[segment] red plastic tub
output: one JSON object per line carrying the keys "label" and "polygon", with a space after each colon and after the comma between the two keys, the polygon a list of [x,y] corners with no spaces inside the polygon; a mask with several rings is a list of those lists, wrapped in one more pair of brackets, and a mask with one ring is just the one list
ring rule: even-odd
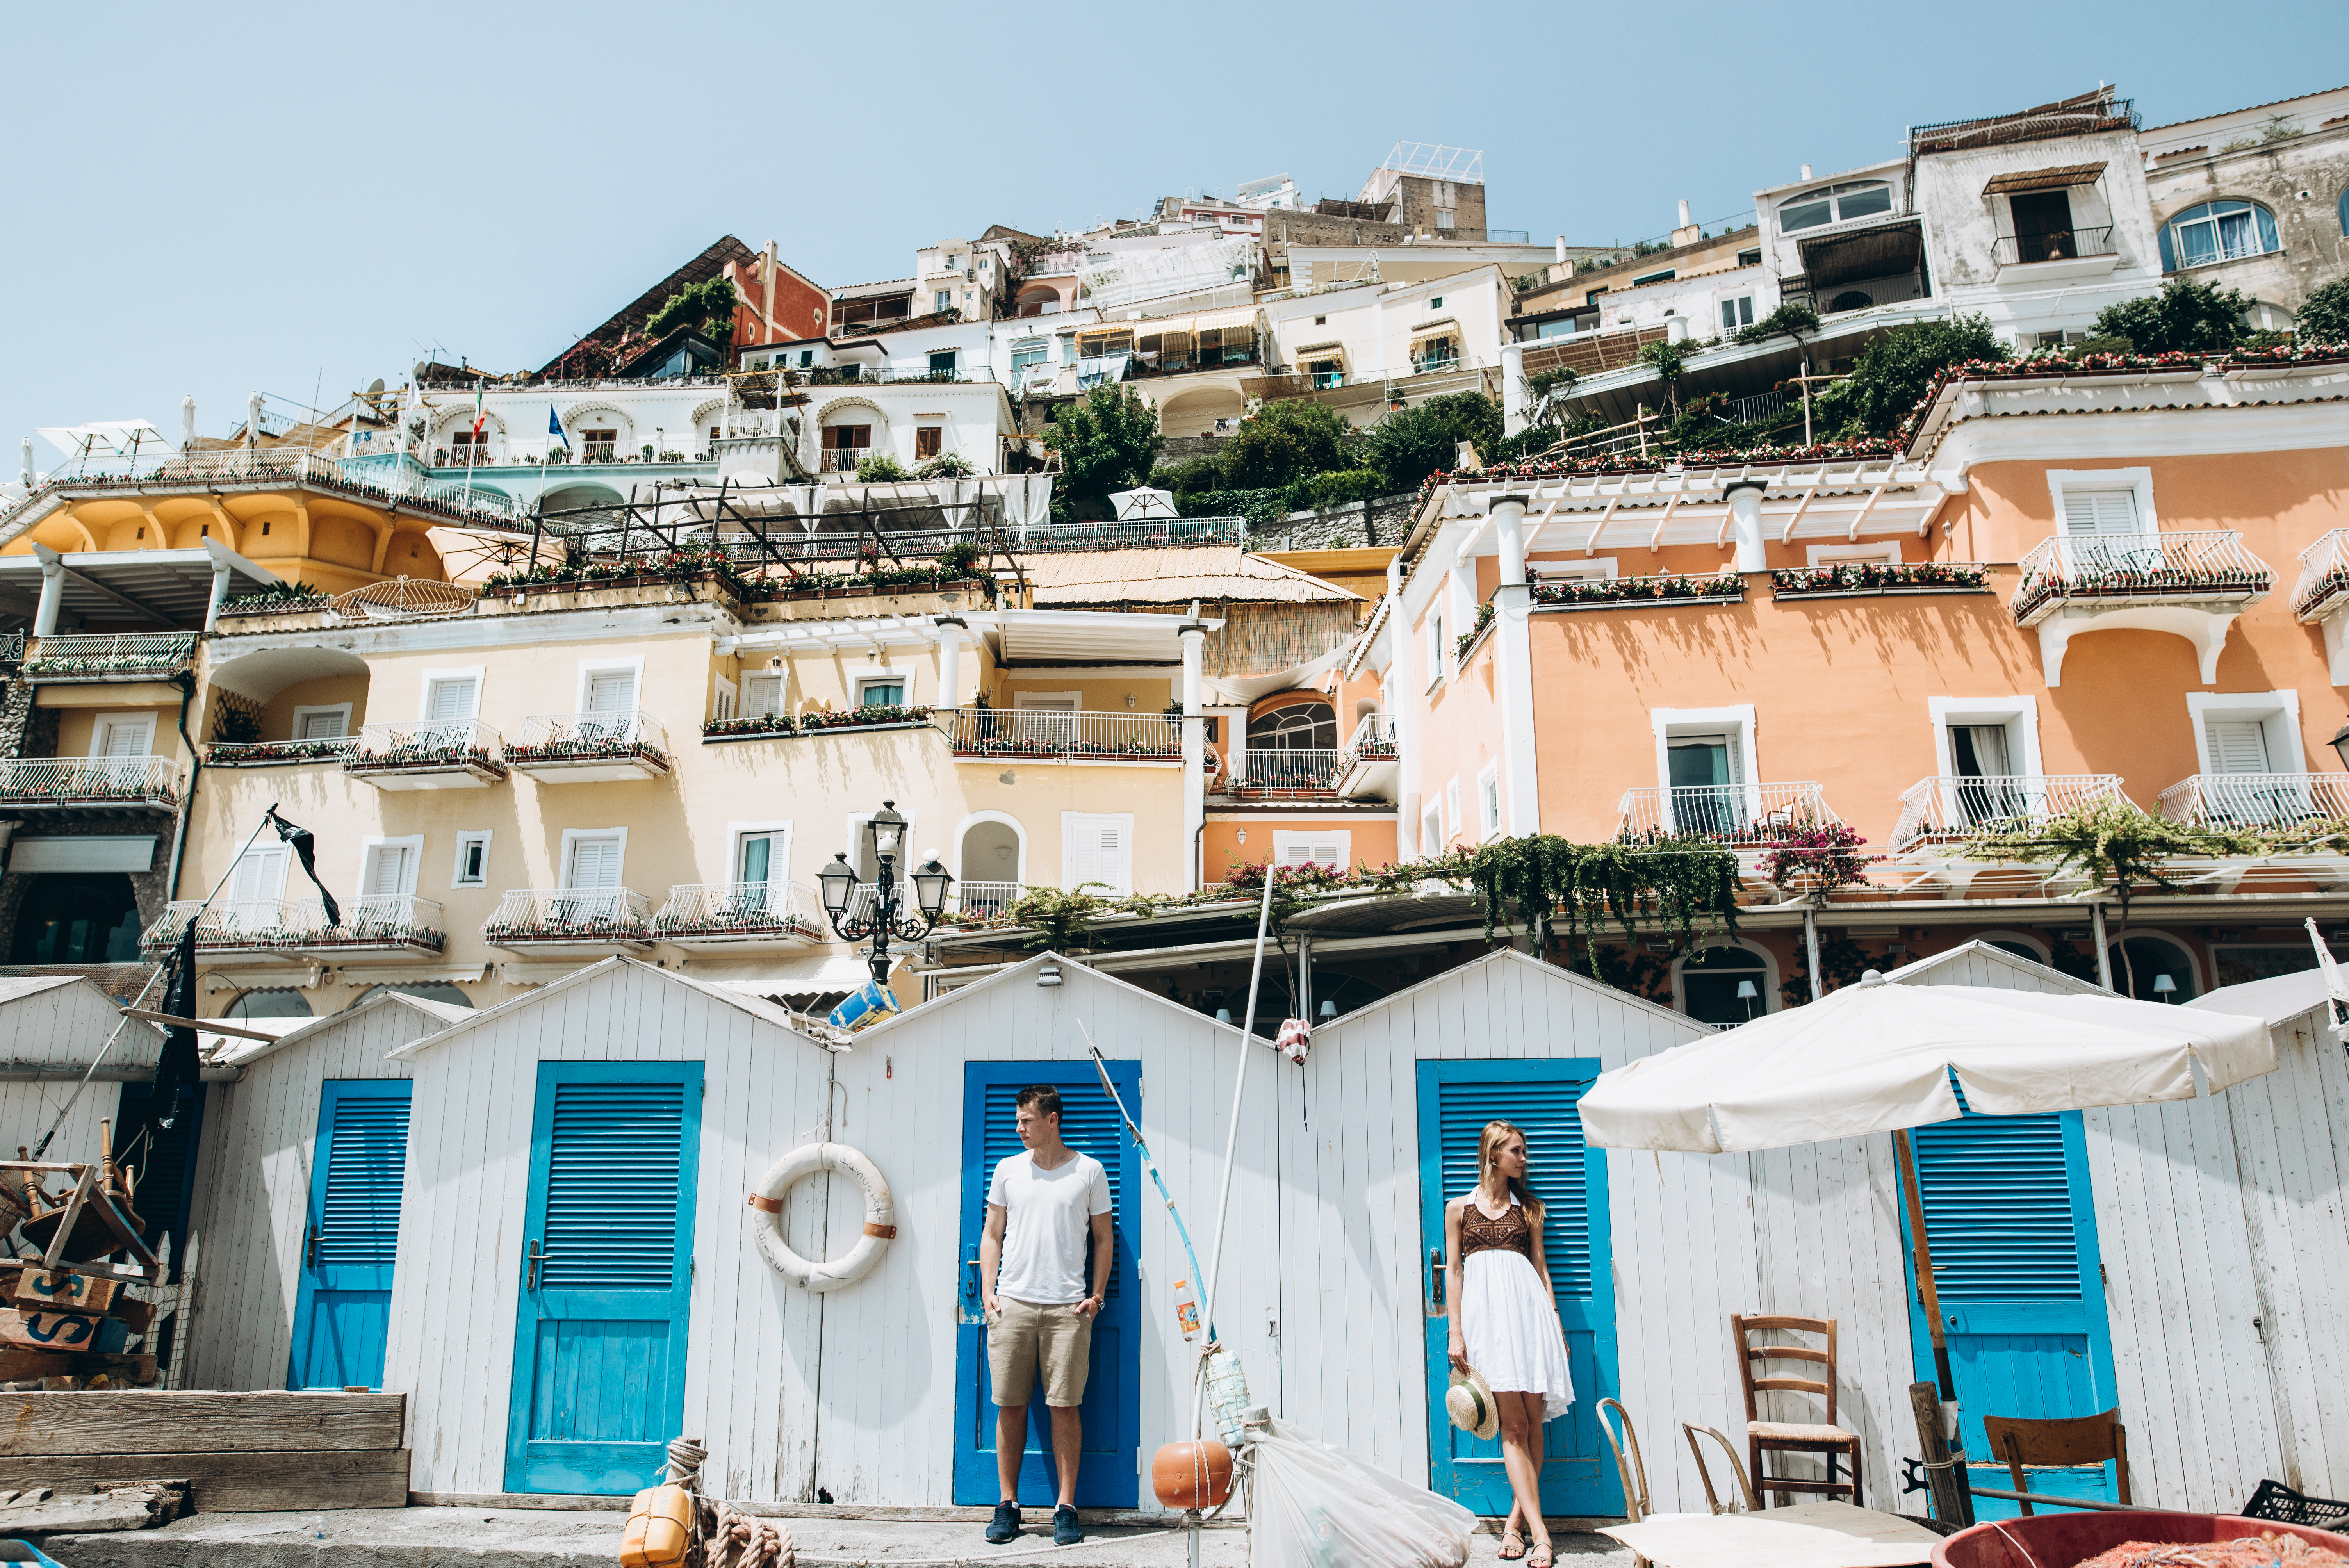
{"label": "red plastic tub", "polygon": [[1972,1526],[1939,1542],[1930,1556],[1934,1568],[2070,1568],[2128,1541],[2205,1543],[2265,1534],[2292,1536],[2349,1556],[2349,1534],[2236,1516],[2161,1511],[2046,1513]]}

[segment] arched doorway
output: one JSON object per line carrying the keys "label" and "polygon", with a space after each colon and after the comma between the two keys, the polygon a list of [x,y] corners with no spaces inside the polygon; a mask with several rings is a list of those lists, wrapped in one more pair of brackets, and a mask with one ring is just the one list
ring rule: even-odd
{"label": "arched doorway", "polygon": [[9,962],[20,965],[127,963],[138,961],[142,923],[130,878],[123,872],[39,873],[31,877],[20,901]]}
{"label": "arched doorway", "polygon": [[1719,1027],[1732,1027],[1772,1012],[1768,965],[1764,955],[1740,946],[1714,945],[1693,952],[1681,962],[1679,978],[1683,1010],[1692,1019]]}
{"label": "arched doorway", "polygon": [[474,1006],[466,993],[453,984],[435,982],[419,982],[371,985],[343,1010],[347,1011],[380,993],[392,992],[470,1009]]}
{"label": "arched doorway", "polygon": [[309,1017],[315,1016],[309,1003],[296,989],[274,987],[246,991],[234,999],[221,1016],[230,1019]]}
{"label": "arched doorway", "polygon": [[960,912],[967,916],[991,920],[1022,895],[1024,870],[1021,838],[1018,826],[1008,819],[990,813],[967,823],[962,832],[957,854],[957,894]]}
{"label": "arched doorway", "polygon": [[2181,1005],[2199,994],[2194,961],[2183,947],[2165,936],[2134,934],[2108,947],[2113,987],[2117,991],[2139,1000]]}
{"label": "arched doorway", "polygon": [[1260,702],[1247,722],[1245,777],[1247,784],[1269,788],[1305,788],[1324,785],[1336,771],[1338,738],[1334,707],[1317,694],[1289,694]]}

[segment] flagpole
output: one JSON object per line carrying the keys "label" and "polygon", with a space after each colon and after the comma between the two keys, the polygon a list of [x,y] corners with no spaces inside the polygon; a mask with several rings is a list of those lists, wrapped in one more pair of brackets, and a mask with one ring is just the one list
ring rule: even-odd
{"label": "flagpole", "polygon": [[467,450],[466,474],[460,500],[460,511],[470,512],[470,499],[471,479],[474,465],[478,459],[483,424],[483,389],[481,382],[476,383],[476,414],[471,431],[473,438]]}

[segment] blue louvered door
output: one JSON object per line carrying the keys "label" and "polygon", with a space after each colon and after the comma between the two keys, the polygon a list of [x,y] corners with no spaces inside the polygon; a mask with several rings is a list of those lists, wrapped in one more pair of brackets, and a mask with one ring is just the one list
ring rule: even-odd
{"label": "blue louvered door", "polygon": [[292,1389],[381,1387],[402,1193],[412,1085],[407,1080],[328,1080],[323,1086],[304,1236],[287,1387]]}
{"label": "blue louvered door", "polygon": [[520,1254],[523,1285],[508,1423],[506,1491],[626,1495],[655,1483],[683,1417],[702,1065],[697,1062],[541,1062],[539,1067],[526,1212]]}
{"label": "blue louvered door", "polygon": [[[2115,1374],[2081,1119],[2077,1112],[1993,1117],[1965,1113],[1961,1119],[1915,1130],[1920,1183],[1971,1468],[1977,1484],[2012,1489],[2004,1466],[1991,1467],[1982,1416],[2044,1418],[2088,1416],[2114,1406]],[[2108,1466],[2033,1474],[2033,1489],[2091,1499],[2116,1497]],[[1902,1207],[1916,1376],[1926,1381],[1935,1377],[1929,1332],[1916,1285],[1914,1252]],[[1985,1518],[2013,1517],[2019,1510],[2002,1500],[1978,1499],[1977,1513]]]}
{"label": "blue louvered door", "polygon": [[[1542,1248],[1565,1333],[1575,1398],[1566,1415],[1545,1425],[1541,1489],[1545,1511],[1551,1515],[1613,1515],[1621,1512],[1620,1487],[1594,1417],[1598,1399],[1613,1395],[1618,1386],[1606,1152],[1585,1144],[1577,1107],[1602,1067],[1593,1058],[1532,1058],[1503,1061],[1420,1061],[1417,1066],[1423,1270],[1431,1300],[1443,1286],[1433,1274],[1445,1243],[1444,1205],[1475,1186],[1477,1145],[1483,1127],[1494,1119],[1511,1121],[1526,1132],[1529,1185],[1547,1206]],[[1485,1515],[1506,1514],[1512,1499],[1497,1440],[1481,1440],[1454,1428],[1445,1416],[1444,1398],[1449,1385],[1448,1316],[1427,1316],[1425,1345],[1432,1488]]]}
{"label": "blue louvered door", "polygon": [[[1082,1441],[1075,1500],[1084,1507],[1131,1508],[1138,1501],[1140,1321],[1135,1282],[1139,1160],[1115,1107],[1090,1062],[970,1062],[966,1064],[953,1497],[958,1505],[999,1502],[997,1420],[978,1284],[978,1252],[994,1165],[1022,1149],[1015,1126],[1016,1095],[1029,1084],[1048,1084],[1058,1089],[1062,1100],[1062,1138],[1070,1146],[1102,1162],[1112,1192],[1115,1254],[1107,1297],[1092,1333],[1091,1369],[1081,1407]],[[1058,1496],[1050,1454],[1049,1416],[1040,1384],[1029,1405],[1029,1429],[1019,1489],[1022,1503],[1046,1507]],[[1130,1112],[1142,1116],[1140,1063],[1111,1060],[1107,1068]],[[1164,1305],[1172,1310],[1171,1274]]]}

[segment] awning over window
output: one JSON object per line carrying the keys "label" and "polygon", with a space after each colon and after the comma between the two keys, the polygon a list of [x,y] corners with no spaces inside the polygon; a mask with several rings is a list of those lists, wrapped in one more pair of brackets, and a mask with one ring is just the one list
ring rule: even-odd
{"label": "awning over window", "polygon": [[1346,356],[1342,342],[1332,340],[1299,346],[1290,353],[1293,362],[1302,364],[1309,360],[1331,361],[1343,365]]}
{"label": "awning over window", "polygon": [[1440,339],[1450,340],[1457,348],[1461,336],[1461,330],[1456,318],[1445,317],[1415,325],[1412,330],[1409,347],[1415,353],[1425,345]]}
{"label": "awning over window", "polygon": [[1921,226],[1914,222],[1860,229],[1801,243],[1805,279],[1813,291],[1870,278],[1899,276],[1916,271],[1921,255]]}
{"label": "awning over window", "polygon": [[1984,188],[1983,196],[2062,189],[2091,183],[2101,177],[2107,164],[2103,161],[2003,174],[1992,178]]}

